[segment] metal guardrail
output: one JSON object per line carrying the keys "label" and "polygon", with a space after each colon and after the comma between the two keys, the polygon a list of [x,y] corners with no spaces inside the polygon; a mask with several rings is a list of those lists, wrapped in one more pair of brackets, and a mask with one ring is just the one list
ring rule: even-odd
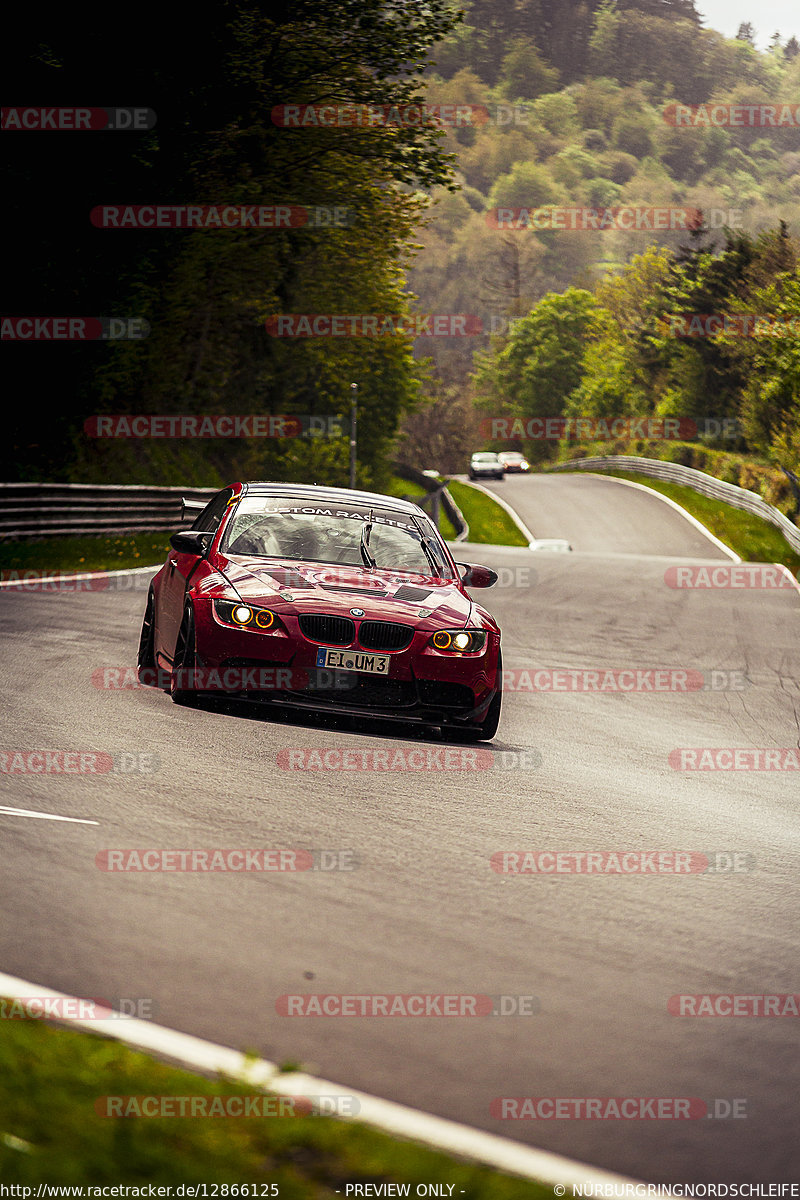
{"label": "metal guardrail", "polygon": [[181,497],[207,502],[219,489],[126,485],[103,485],[28,483],[0,483],[0,538],[72,536],[107,533],[130,534],[175,529],[181,526]]}
{"label": "metal guardrail", "polygon": [[[175,530],[187,524],[182,519],[182,498],[206,502],[220,489],[137,485],[110,485],[31,483],[0,483],[0,538],[20,538],[143,533]],[[432,496],[412,498],[424,506],[434,499],[436,509],[441,504],[457,531],[456,541],[464,540],[468,533],[468,527],[459,509],[445,488],[420,472],[404,467],[405,477],[421,483]]]}
{"label": "metal guardrail", "polygon": [[629,471],[687,486],[705,496],[722,501],[732,506],[762,518],[777,527],[793,550],[800,553],[800,529],[786,516],[754,492],[723,481],[698,470],[678,464],[631,456],[612,455],[577,459],[551,466],[548,470],[588,470],[598,467]]}
{"label": "metal guardrail", "polygon": [[429,512],[435,524],[439,529],[439,511],[442,507],[456,531],[455,543],[469,539],[469,526],[460,509],[454,500],[446,485],[427,475],[422,471],[404,464],[395,463],[392,468],[399,477],[418,484],[426,489],[427,495],[423,497],[409,495],[405,497]]}

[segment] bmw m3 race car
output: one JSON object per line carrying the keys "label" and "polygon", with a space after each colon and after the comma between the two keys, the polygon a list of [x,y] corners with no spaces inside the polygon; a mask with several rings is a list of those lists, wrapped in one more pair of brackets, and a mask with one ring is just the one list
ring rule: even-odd
{"label": "bmw m3 race car", "polygon": [[310,710],[409,721],[450,731],[460,740],[490,740],[498,728],[502,691],[501,631],[491,615],[471,599],[465,588],[490,587],[498,577],[488,567],[457,563],[426,513],[413,503],[379,494],[311,485],[253,482],[226,486],[205,506],[184,500],[184,511],[199,507],[191,528],[170,537],[171,551],[150,586],[140,639],[138,667],[140,681],[164,687],[178,704],[195,704],[204,694]]}

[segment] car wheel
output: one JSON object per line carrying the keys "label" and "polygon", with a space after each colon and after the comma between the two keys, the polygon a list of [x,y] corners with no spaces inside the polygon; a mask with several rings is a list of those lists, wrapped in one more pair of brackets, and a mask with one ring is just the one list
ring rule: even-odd
{"label": "car wheel", "polygon": [[175,704],[194,707],[198,702],[198,696],[195,689],[184,685],[192,682],[196,667],[196,638],[193,606],[189,603],[186,607],[176,643],[170,680],[170,696]]}
{"label": "car wheel", "polygon": [[139,682],[151,686],[156,677],[156,666],[154,648],[154,614],[155,606],[154,595],[152,587],[149,591],[140,636],[137,661],[137,675]]}

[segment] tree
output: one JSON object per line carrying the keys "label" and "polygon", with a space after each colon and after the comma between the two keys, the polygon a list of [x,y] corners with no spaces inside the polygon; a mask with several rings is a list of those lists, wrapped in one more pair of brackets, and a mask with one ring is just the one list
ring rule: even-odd
{"label": "tree", "polygon": [[[494,416],[503,414],[524,420],[533,417],[561,417],[572,393],[581,380],[585,351],[590,339],[598,309],[597,301],[588,291],[570,287],[562,294],[548,293],[528,315],[515,322],[510,335],[500,340],[492,353],[479,359],[475,380],[477,402]],[[546,458],[552,448],[546,441],[532,445],[531,453],[534,458]]]}
{"label": "tree", "polygon": [[[74,103],[75,94],[139,96],[158,113],[156,128],[146,135],[108,133],[53,140],[46,156],[24,136],[10,148],[15,186],[8,194],[9,223],[38,231],[35,252],[27,244],[8,280],[21,311],[144,316],[153,330],[147,343],[72,347],[64,356],[43,355],[26,366],[26,391],[63,398],[56,421],[43,421],[42,411],[22,413],[14,443],[17,470],[64,471],[65,445],[100,403],[120,411],[336,411],[353,378],[361,384],[361,448],[378,463],[405,405],[413,403],[419,387],[408,337],[280,342],[266,333],[265,317],[286,312],[400,313],[408,307],[402,274],[414,228],[427,206],[423,189],[452,186],[452,160],[442,151],[443,133],[434,124],[403,122],[390,113],[419,103],[429,49],[459,21],[444,0],[345,0],[323,8],[311,1],[251,3],[218,7],[208,19],[155,38],[117,12],[87,33],[64,18],[47,27],[47,55],[41,54],[43,31],[32,27],[19,41],[18,65],[6,78],[15,95],[34,93],[45,103]],[[270,229],[120,232],[93,228],[87,217],[93,205],[118,197],[157,203],[292,206],[313,212],[346,206],[353,220],[314,227],[313,222]],[[288,127],[272,110],[333,103],[357,113],[364,105],[381,106],[391,115],[384,124]],[[108,479],[126,460],[122,447],[94,447],[95,472]],[[71,179],[53,215],[52,179]],[[125,44],[131,56],[120,62],[108,55],[108,44]],[[153,481],[144,447],[140,447],[138,472]],[[240,445],[227,443],[228,459],[238,461]]]}
{"label": "tree", "polygon": [[756,47],[756,32],[755,28],[751,22],[741,22],[736,35],[737,40],[746,42],[754,48]]}
{"label": "tree", "polygon": [[499,85],[502,94],[510,100],[532,100],[543,94],[555,91],[558,81],[558,71],[546,63],[533,41],[528,38],[517,38],[511,44],[511,48],[501,62]]}

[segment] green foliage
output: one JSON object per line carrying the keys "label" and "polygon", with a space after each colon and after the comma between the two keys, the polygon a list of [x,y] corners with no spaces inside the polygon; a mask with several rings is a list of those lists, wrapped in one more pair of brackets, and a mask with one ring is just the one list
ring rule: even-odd
{"label": "green foliage", "polygon": [[[424,101],[421,83],[431,46],[454,28],[459,19],[444,0],[388,6],[380,0],[345,0],[328,7],[300,0],[291,6],[218,6],[203,22],[203,53],[195,57],[193,35],[177,52],[169,39],[150,39],[146,58],[156,80],[157,127],[138,148],[139,163],[96,154],[84,177],[74,170],[87,196],[77,228],[84,229],[89,208],[104,195],[199,204],[292,205],[315,212],[345,206],[352,217],[340,224],[140,233],[91,230],[92,238],[75,265],[63,251],[25,286],[37,299],[20,310],[62,312],[65,294],[79,296],[78,306],[105,313],[112,295],[123,312],[146,318],[152,331],[145,341],[74,348],[59,376],[52,356],[42,356],[32,385],[47,394],[66,389],[71,403],[53,424],[43,424],[34,411],[20,415],[13,474],[56,471],[123,479],[131,459],[131,446],[88,444],[81,431],[82,417],[97,411],[167,413],[336,413],[346,404],[351,381],[360,384],[362,481],[380,469],[402,413],[416,402],[420,379],[408,337],[278,339],[267,332],[266,318],[280,313],[407,313],[410,301],[404,279],[414,233],[427,207],[426,189],[453,188],[452,163],[435,122],[285,128],[272,114],[279,105],[407,106]],[[318,469],[340,476],[339,451],[230,442],[222,447],[191,447],[190,455],[202,470],[211,463],[226,477],[257,459],[266,473]],[[102,70],[66,24],[52,36],[53,56],[83,66],[81,88],[108,96]],[[33,148],[18,147],[13,168],[28,188],[51,194],[53,163]],[[141,470],[153,480],[160,452],[146,443],[136,447]]]}
{"label": "green foliage", "polygon": [[[548,294],[534,308],[529,315],[516,321],[508,338],[500,341],[493,354],[479,359],[476,374],[477,402],[494,416],[505,414],[525,420],[531,417],[557,417],[563,414],[570,397],[581,379],[585,351],[591,337],[598,308],[595,298],[585,290],[570,288],[562,295]],[[533,442],[530,452],[541,457],[549,450],[547,442]]]}

